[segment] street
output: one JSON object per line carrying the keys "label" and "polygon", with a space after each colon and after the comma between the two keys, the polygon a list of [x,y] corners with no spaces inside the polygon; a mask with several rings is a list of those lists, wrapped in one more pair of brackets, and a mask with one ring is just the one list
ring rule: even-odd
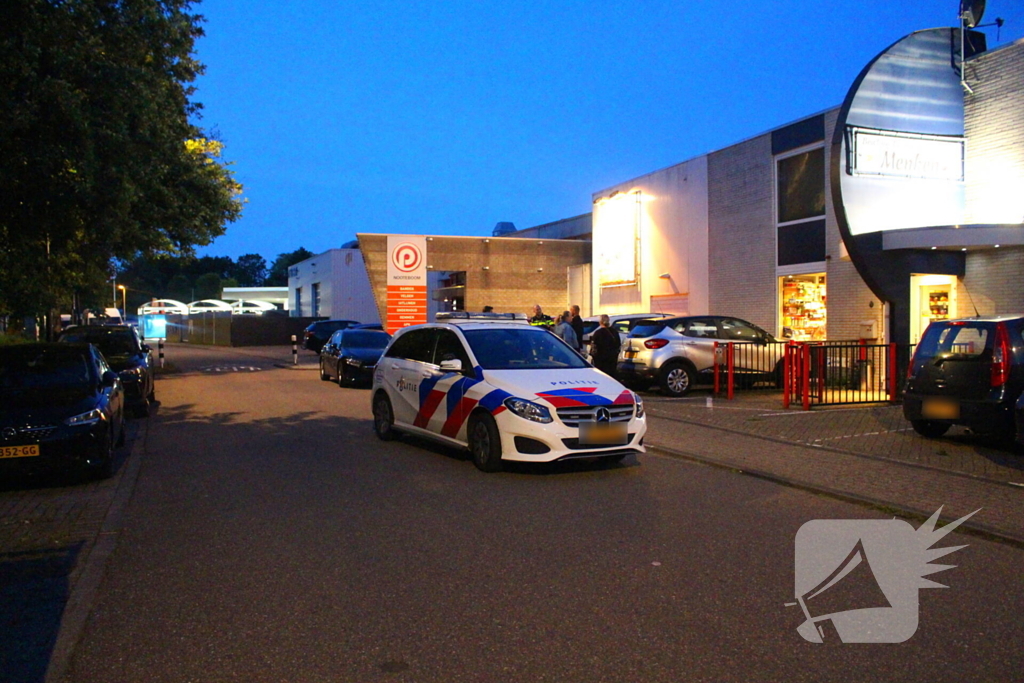
{"label": "street", "polygon": [[[483,475],[463,454],[413,439],[384,443],[372,435],[368,390],[319,381],[315,371],[293,369],[229,350],[177,348],[174,362],[181,371],[158,380],[159,405],[132,445],[119,477],[137,463],[137,479],[120,517],[102,531],[116,542],[87,605],[76,605],[82,625],[60,672],[66,681],[867,681],[1011,681],[1024,676],[1024,584],[1019,573],[1024,551],[1013,545],[955,532],[937,545],[967,547],[936,562],[956,567],[928,577],[950,588],[920,591],[919,627],[907,643],[878,645],[810,644],[795,631],[804,618],[794,601],[794,539],[803,523],[817,519],[888,519],[892,514],[656,452],[616,465],[511,466],[503,473]],[[685,451],[687,425],[652,422],[662,440],[675,439]]]}

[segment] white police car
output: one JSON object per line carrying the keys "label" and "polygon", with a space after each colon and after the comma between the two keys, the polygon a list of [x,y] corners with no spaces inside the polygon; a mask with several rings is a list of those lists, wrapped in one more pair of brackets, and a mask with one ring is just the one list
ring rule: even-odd
{"label": "white police car", "polygon": [[375,432],[383,441],[394,438],[396,431],[419,435],[470,450],[475,466],[488,473],[502,469],[502,460],[545,462],[575,458],[602,458],[620,460],[630,454],[643,454],[646,423],[641,397],[593,367],[563,341],[545,329],[529,326],[524,317],[511,314],[438,314],[438,322],[398,330],[375,368],[371,397]]}

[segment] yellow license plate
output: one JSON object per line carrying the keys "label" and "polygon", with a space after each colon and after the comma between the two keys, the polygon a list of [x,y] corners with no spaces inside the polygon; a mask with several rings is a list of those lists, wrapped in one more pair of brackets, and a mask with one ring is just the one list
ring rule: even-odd
{"label": "yellow license plate", "polygon": [[633,359],[637,357],[637,351],[633,350],[628,350],[624,352],[624,357],[627,359]]}
{"label": "yellow license plate", "polygon": [[580,423],[580,443],[586,445],[622,445],[626,443],[628,436],[626,428],[627,422],[610,424],[604,423]]}
{"label": "yellow license plate", "polygon": [[922,404],[922,417],[929,419],[957,419],[960,415],[960,407],[958,402],[954,400],[944,399],[925,399]]}
{"label": "yellow license plate", "polygon": [[0,458],[10,458],[40,456],[40,449],[38,445],[26,445],[22,446],[0,446]]}

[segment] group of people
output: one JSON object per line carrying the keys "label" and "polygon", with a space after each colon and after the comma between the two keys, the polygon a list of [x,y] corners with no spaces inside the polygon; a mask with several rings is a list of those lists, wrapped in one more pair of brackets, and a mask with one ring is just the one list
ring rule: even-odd
{"label": "group of people", "polygon": [[[569,310],[563,311],[556,320],[543,313],[540,304],[533,306],[533,316],[528,319],[531,325],[549,327],[553,333],[578,351],[581,355],[585,355],[583,338],[584,334],[583,320],[580,316],[580,306],[572,305]],[[620,342],[618,333],[610,327],[609,315],[600,315],[599,326],[590,336],[590,354],[595,367],[612,377],[616,377],[616,368]]]}

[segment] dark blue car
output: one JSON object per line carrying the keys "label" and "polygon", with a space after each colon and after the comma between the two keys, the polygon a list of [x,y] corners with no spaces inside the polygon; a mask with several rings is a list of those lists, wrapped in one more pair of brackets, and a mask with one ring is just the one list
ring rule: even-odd
{"label": "dark blue car", "polygon": [[368,329],[350,328],[336,331],[324,345],[320,353],[320,378],[325,381],[337,379],[339,386],[372,381],[373,373],[377,363],[390,339],[390,335],[384,331]]}
{"label": "dark blue car", "polygon": [[96,345],[112,369],[117,372],[124,387],[127,409],[134,415],[142,417],[148,416],[151,403],[155,400],[155,386],[152,357],[150,347],[142,342],[135,328],[128,325],[92,325],[70,327],[58,337],[58,343],[90,343]]}
{"label": "dark blue car", "polygon": [[124,442],[124,399],[122,386],[117,374],[111,370],[100,352],[92,345],[78,344],[32,343],[0,347],[0,462],[4,467],[30,473],[77,472],[104,478],[111,476],[114,470],[116,446]]}

